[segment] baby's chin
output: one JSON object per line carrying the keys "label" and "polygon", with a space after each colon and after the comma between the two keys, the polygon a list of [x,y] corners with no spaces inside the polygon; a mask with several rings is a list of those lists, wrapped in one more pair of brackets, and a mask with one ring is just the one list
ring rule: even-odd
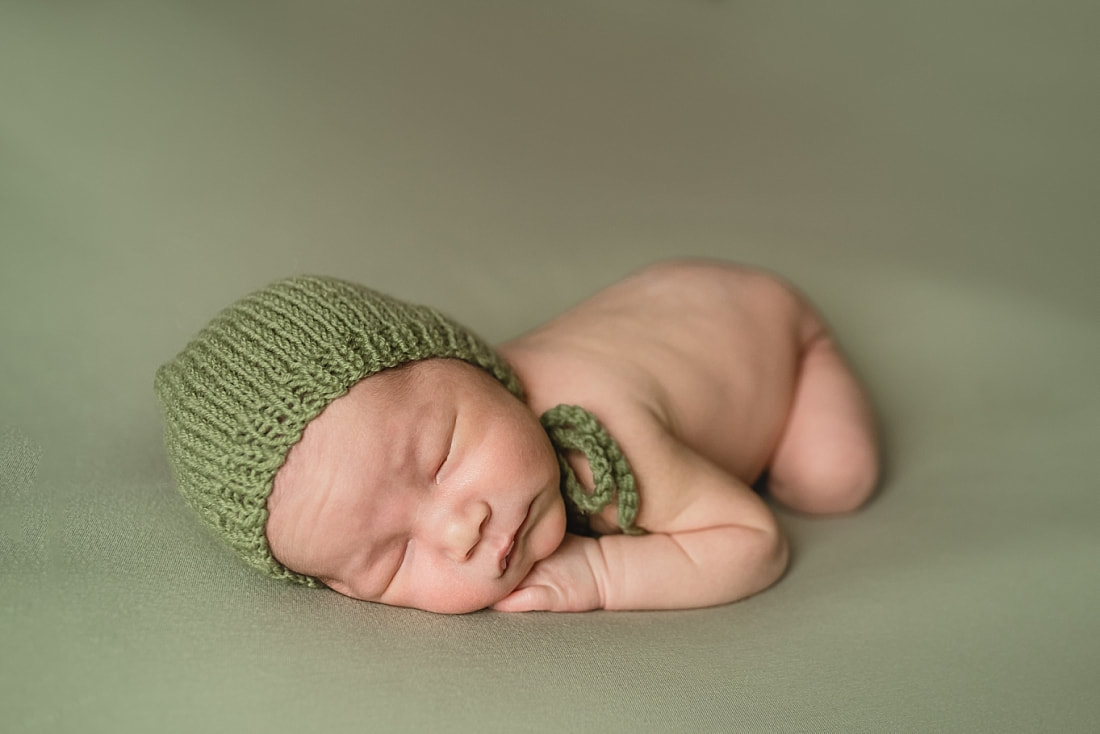
{"label": "baby's chin", "polygon": [[488,608],[505,598],[518,588],[540,558],[527,558],[508,571],[504,577],[490,588],[481,589],[474,593],[448,595],[444,598],[431,600],[415,607],[430,612],[445,614],[466,614]]}
{"label": "baby's chin", "polygon": [[525,574],[514,583],[495,589],[490,593],[436,600],[414,607],[425,611],[442,614],[464,614],[476,612],[488,608],[508,596],[519,584]]}

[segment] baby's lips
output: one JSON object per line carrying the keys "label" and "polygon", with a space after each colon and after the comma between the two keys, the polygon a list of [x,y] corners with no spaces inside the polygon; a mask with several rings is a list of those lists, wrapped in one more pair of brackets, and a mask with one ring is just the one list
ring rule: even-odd
{"label": "baby's lips", "polygon": [[498,552],[498,566],[502,575],[506,572],[513,559],[512,555],[516,548],[517,542],[527,525],[530,516],[531,506],[528,506],[527,510],[520,523],[513,533],[509,544]]}
{"label": "baby's lips", "polygon": [[511,560],[511,554],[515,547],[515,540],[514,536],[512,541],[507,548],[500,560],[500,569],[502,574],[507,571]]}

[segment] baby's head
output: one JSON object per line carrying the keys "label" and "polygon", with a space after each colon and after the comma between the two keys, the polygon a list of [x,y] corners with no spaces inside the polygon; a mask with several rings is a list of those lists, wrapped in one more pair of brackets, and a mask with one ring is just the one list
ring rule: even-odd
{"label": "baby's head", "polygon": [[273,576],[314,586],[325,585],[352,597],[443,612],[464,612],[485,607],[506,596],[538,561],[552,553],[562,541],[566,520],[554,451],[536,416],[525,406],[518,378],[498,354],[481,339],[433,309],[407,304],[364,287],[330,278],[304,277],[281,280],[223,310],[175,359],[157,371],[156,390],[165,408],[167,449],[181,492],[207,523],[251,565]]}
{"label": "baby's head", "polygon": [[312,421],[275,478],[265,533],[275,556],[288,567],[320,579],[338,592],[356,598],[441,612],[465,612],[489,606],[513,590],[537,561],[551,554],[562,541],[565,527],[564,503],[558,488],[558,465],[547,436],[530,410],[481,369],[455,359],[432,359],[411,363],[362,380]]}

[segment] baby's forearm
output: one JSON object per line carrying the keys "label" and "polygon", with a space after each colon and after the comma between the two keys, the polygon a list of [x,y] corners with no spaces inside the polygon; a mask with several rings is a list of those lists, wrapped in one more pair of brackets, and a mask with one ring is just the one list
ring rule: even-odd
{"label": "baby's forearm", "polygon": [[740,526],[722,526],[672,534],[653,533],[641,536],[609,535],[600,537],[596,542],[598,553],[592,561],[604,609],[666,609],[710,606],[738,600],[767,588],[781,576],[787,564],[787,544],[779,531]]}

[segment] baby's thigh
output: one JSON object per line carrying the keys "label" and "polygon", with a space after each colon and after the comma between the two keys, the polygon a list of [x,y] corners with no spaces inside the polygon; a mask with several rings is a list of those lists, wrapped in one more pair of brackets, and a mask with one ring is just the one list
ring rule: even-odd
{"label": "baby's thigh", "polygon": [[865,502],[874,490],[879,474],[879,450],[870,403],[862,387],[824,327],[819,322],[816,326],[809,324],[807,328],[814,329],[803,349],[791,413],[770,467],[769,489],[777,499],[797,510],[815,513],[847,512],[855,509]]}

